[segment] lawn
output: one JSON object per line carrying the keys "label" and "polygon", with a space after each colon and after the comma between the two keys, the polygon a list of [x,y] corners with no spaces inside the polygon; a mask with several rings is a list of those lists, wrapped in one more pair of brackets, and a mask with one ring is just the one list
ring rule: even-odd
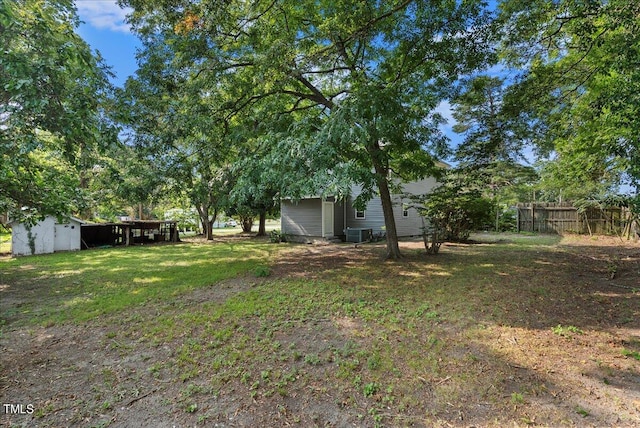
{"label": "lawn", "polygon": [[1,227],[0,228],[0,255],[8,253],[10,253],[11,249],[11,233],[10,233],[3,231]]}
{"label": "lawn", "polygon": [[3,402],[33,405],[33,414],[0,416],[3,424],[51,426],[311,426],[638,426],[640,422],[640,246],[610,238],[504,235],[474,235],[475,244],[445,244],[438,256],[424,256],[420,243],[402,243],[405,259],[399,262],[381,261],[382,244],[316,246],[268,243],[254,239],[221,238],[213,242],[111,249],[0,260],[1,358],[0,396]]}

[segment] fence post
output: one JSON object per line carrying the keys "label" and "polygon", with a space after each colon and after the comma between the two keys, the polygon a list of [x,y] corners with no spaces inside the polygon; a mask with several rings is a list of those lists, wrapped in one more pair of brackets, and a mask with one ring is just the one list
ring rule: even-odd
{"label": "fence post", "polygon": [[532,232],[535,232],[535,202],[531,204],[531,209],[532,227]]}

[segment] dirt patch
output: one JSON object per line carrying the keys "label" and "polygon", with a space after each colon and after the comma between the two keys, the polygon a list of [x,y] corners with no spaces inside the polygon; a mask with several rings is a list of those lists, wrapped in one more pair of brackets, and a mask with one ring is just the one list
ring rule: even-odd
{"label": "dirt patch", "polygon": [[[571,237],[554,246],[538,246],[532,251],[506,246],[504,252],[483,252],[483,244],[445,244],[438,256],[422,255],[422,242],[402,242],[405,261],[384,262],[384,244],[355,245],[293,246],[274,261],[267,279],[248,275],[201,288],[162,305],[150,303],[115,316],[105,317],[80,325],[13,327],[12,322],[24,316],[19,311],[21,299],[37,296],[37,288],[23,288],[26,296],[2,294],[1,309],[13,313],[0,338],[0,402],[15,406],[0,413],[2,426],[109,426],[113,427],[262,426],[493,426],[509,425],[640,426],[640,360],[640,294],[640,246],[612,238]],[[223,349],[238,352],[237,361],[252,361],[251,373],[241,364],[215,365],[220,347],[213,339],[203,344],[198,341],[207,325],[189,325],[189,314],[208,310],[230,299],[289,280],[314,281],[328,278],[354,290],[341,313],[279,319],[253,313],[228,325],[220,318],[218,327],[228,327],[238,344]],[[469,301],[452,302],[445,309],[433,300],[417,306],[420,318],[393,308],[418,300],[423,292],[439,286],[443,295],[454,292],[451,278],[464,268],[475,269],[473,283],[461,284]],[[173,325],[174,336],[147,330],[160,317]],[[262,355],[245,355],[260,348],[239,346],[243,338],[265,342]],[[377,386],[383,381],[366,378],[367,369],[389,379],[394,388]],[[202,360],[190,362],[184,350],[201,348]],[[418,319],[430,326],[426,331],[408,325]],[[350,279],[351,270],[371,277]],[[411,355],[395,355],[395,349],[408,349]],[[471,304],[475,310],[452,315]],[[384,325],[375,321],[380,315],[389,319]],[[514,287],[502,286],[493,294],[499,280]],[[368,279],[379,288],[368,287]]]}

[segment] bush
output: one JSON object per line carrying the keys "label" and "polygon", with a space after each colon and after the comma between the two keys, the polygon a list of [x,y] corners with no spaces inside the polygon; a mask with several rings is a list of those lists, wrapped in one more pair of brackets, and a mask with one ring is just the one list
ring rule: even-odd
{"label": "bush", "polygon": [[254,274],[257,278],[266,277],[270,276],[271,272],[270,268],[266,266],[260,265],[254,269]]}
{"label": "bush", "polygon": [[272,230],[269,234],[269,238],[270,242],[274,243],[287,242],[286,237],[285,233],[284,235],[280,230]]}
{"label": "bush", "polygon": [[517,211],[510,208],[505,208],[499,206],[495,208],[499,210],[498,225],[498,232],[513,232],[517,231]]}
{"label": "bush", "polygon": [[483,197],[478,189],[449,184],[438,187],[431,193],[418,198],[422,207],[417,207],[429,221],[432,227],[436,228],[444,233],[444,240],[455,241],[466,240],[472,231],[480,229],[484,224],[491,224],[493,208],[491,201]]}

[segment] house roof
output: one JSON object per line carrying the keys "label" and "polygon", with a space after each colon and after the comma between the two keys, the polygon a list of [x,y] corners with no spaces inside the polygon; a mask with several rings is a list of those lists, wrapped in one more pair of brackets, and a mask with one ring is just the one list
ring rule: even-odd
{"label": "house roof", "polygon": [[[86,224],[87,222],[78,218],[71,216],[66,216],[68,217],[64,217],[67,221],[71,221],[83,225],[81,224]],[[16,220],[12,220],[7,223],[10,225],[22,224],[23,222]],[[44,218],[53,218],[57,221],[58,220],[55,216],[49,215],[48,215]]]}

